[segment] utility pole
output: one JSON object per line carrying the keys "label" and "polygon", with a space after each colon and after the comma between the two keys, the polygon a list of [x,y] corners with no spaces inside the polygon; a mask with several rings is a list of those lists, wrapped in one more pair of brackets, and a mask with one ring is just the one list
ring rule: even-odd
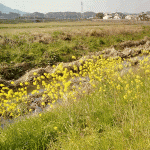
{"label": "utility pole", "polygon": [[83,6],[83,2],[81,0],[81,16],[82,20],[84,17]]}

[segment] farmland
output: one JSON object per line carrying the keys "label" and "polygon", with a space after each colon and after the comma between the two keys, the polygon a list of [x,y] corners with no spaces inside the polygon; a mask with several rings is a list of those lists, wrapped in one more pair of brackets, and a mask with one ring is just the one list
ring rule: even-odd
{"label": "farmland", "polygon": [[[126,22],[97,22],[85,21],[83,22],[60,22],[21,24],[1,24],[0,27],[0,87],[0,114],[2,119],[7,122],[1,124],[5,127],[0,129],[0,143],[1,149],[94,149],[150,149],[149,139],[150,121],[149,111],[150,105],[149,97],[150,79],[150,66],[149,62],[150,42],[150,26],[141,24]],[[37,112],[35,107],[42,109]],[[11,125],[8,120],[14,120]]]}

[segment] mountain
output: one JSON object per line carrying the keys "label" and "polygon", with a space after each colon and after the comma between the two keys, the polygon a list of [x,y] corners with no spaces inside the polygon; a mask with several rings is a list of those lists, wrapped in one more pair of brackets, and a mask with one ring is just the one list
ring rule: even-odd
{"label": "mountain", "polygon": [[13,9],[4,5],[1,3],[0,4],[0,10],[2,13],[6,13],[7,14],[11,12],[15,13],[19,13],[21,15],[26,14],[26,12],[23,12],[19,10],[15,9]]}
{"label": "mountain", "polygon": [[147,11],[146,14],[149,15],[150,15],[150,11]]}
{"label": "mountain", "polygon": [[132,13],[124,12],[125,15],[138,15],[140,13]]}
{"label": "mountain", "polygon": [[92,12],[85,12],[82,14],[79,12],[72,12],[66,11],[68,12],[49,12],[45,14],[37,12],[31,13],[29,13],[22,16],[31,17],[48,18],[63,19],[72,19],[74,20],[82,18],[86,18],[95,17],[96,15],[96,13]]}

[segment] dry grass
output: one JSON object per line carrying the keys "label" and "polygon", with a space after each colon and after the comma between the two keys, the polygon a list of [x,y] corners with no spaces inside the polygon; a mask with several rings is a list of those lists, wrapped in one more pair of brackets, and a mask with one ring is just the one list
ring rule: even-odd
{"label": "dry grass", "polygon": [[[88,32],[94,32],[89,30],[93,30],[93,27],[96,31],[98,29],[102,30],[106,30],[106,32],[111,32],[109,33],[113,34],[115,30],[116,33],[120,33],[128,31],[128,32],[132,31],[133,32],[142,29],[141,25],[128,25],[122,24],[122,22],[113,23],[111,22],[99,22],[85,21],[83,22],[59,22],[41,23],[35,23],[17,24],[1,24],[0,27],[1,35],[3,35],[7,33],[12,34],[16,34],[22,32],[33,33],[37,32],[38,33],[51,33],[58,30],[61,30],[65,32],[70,31],[76,34],[76,33],[80,34]],[[99,30],[98,32],[100,32]]]}
{"label": "dry grass", "polygon": [[[9,32],[9,36],[17,35],[18,34],[22,33],[26,33],[26,35],[19,35],[19,39],[24,38],[30,42],[39,42],[47,44],[52,41],[53,41],[53,38],[51,36],[52,33],[59,30],[60,31],[62,32],[59,38],[63,40],[67,40],[70,41],[72,37],[79,36],[89,36],[100,37],[116,35],[120,34],[124,35],[128,34],[132,34],[140,32],[143,30],[142,26],[138,25],[122,25],[116,26],[114,25],[110,26],[104,25],[98,26],[98,23],[96,27],[87,26],[86,23],[82,23],[79,27],[77,23],[76,26],[60,27],[56,27],[57,25],[51,28],[38,28],[36,27],[42,24],[37,24],[35,28],[31,23],[30,28],[25,28],[19,29],[19,27],[16,29],[11,29],[13,28],[7,29],[0,29],[1,31],[1,35],[7,35]],[[15,26],[11,26],[9,27],[13,27]],[[44,26],[44,24],[41,25]],[[28,37],[27,35],[28,33]],[[47,24],[48,26],[48,23]],[[66,24],[67,26],[67,23]]]}

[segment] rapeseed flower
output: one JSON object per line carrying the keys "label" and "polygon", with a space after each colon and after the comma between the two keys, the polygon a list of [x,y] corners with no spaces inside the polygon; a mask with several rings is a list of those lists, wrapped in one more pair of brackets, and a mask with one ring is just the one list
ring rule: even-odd
{"label": "rapeseed flower", "polygon": [[11,81],[11,84],[14,84],[14,81]]}
{"label": "rapeseed flower", "polygon": [[45,106],[45,103],[43,102],[42,101],[41,105]]}
{"label": "rapeseed flower", "polygon": [[[100,56],[94,57],[96,56],[93,56],[94,60],[93,62],[93,59],[89,59],[85,61],[82,65],[78,66],[74,65],[72,66],[76,72],[74,73],[71,69],[70,72],[67,68],[63,68],[63,63],[60,63],[57,67],[55,73],[43,73],[45,74],[39,77],[34,77],[34,80],[33,85],[36,85],[36,90],[31,91],[31,94],[34,94],[39,93],[40,85],[42,85],[45,89],[44,93],[42,96],[42,101],[48,95],[51,100],[51,104],[49,101],[48,106],[49,104],[52,109],[53,105],[52,104],[56,102],[60,98],[64,100],[68,98],[72,99],[72,100],[76,101],[76,96],[79,90],[81,94],[87,93],[83,90],[81,92],[82,86],[82,78],[80,77],[86,77],[86,75],[89,79],[89,83],[95,88],[97,87],[97,81],[95,84],[95,80],[100,82],[99,91],[102,92],[106,92],[107,94],[108,86],[110,91],[112,90],[117,93],[122,92],[122,90],[126,92],[123,96],[122,94],[123,99],[130,100],[134,100],[137,96],[140,92],[139,88],[144,85],[143,84],[141,76],[134,75],[135,79],[130,82],[126,79],[130,77],[129,76],[123,77],[120,76],[115,70],[124,68],[123,67],[121,63],[123,61],[119,58],[118,60],[112,59],[104,59]],[[19,103],[19,102],[23,102],[25,104],[27,103],[25,95],[27,95],[27,87],[18,88],[17,92],[15,92],[6,87],[2,84],[0,84],[1,88],[0,95],[1,101],[3,102],[0,106],[2,105],[2,107],[0,107],[0,111],[3,115],[7,112],[13,111],[11,115],[15,115],[15,109],[17,112],[17,107]],[[148,74],[150,73],[150,65],[142,65],[145,63],[141,62],[141,66],[143,70],[144,69],[143,73]],[[71,89],[70,87],[72,82],[67,79],[75,79],[75,77],[79,77],[79,83],[77,88],[74,84]],[[133,93],[131,86],[136,88],[137,94],[132,94]],[[44,80],[45,78],[50,79],[51,77],[52,81],[51,79],[48,84],[48,82]],[[26,85],[30,85],[28,84],[30,83],[26,82],[24,84],[20,83],[21,86]],[[45,102],[42,102],[41,105],[46,106]],[[129,73],[133,75],[133,70],[132,69]],[[83,63],[83,60],[79,60],[80,63]],[[103,81],[108,84],[104,85]],[[13,80],[10,84],[14,84]],[[29,112],[33,111],[29,108]],[[32,74],[37,75],[37,72]],[[73,59],[77,59],[74,56]],[[147,59],[143,60],[147,62]],[[21,111],[22,110],[19,111],[19,115]],[[56,66],[53,66],[54,69]],[[38,115],[41,116],[41,114]]]}
{"label": "rapeseed flower", "polygon": [[36,73],[35,71],[33,74],[34,76],[38,74]]}
{"label": "rapeseed flower", "polygon": [[76,59],[76,57],[74,56],[72,56],[72,59]]}
{"label": "rapeseed flower", "polygon": [[20,86],[23,86],[23,83],[20,83]]}
{"label": "rapeseed flower", "polygon": [[54,129],[55,130],[57,130],[59,128],[55,126]]}

